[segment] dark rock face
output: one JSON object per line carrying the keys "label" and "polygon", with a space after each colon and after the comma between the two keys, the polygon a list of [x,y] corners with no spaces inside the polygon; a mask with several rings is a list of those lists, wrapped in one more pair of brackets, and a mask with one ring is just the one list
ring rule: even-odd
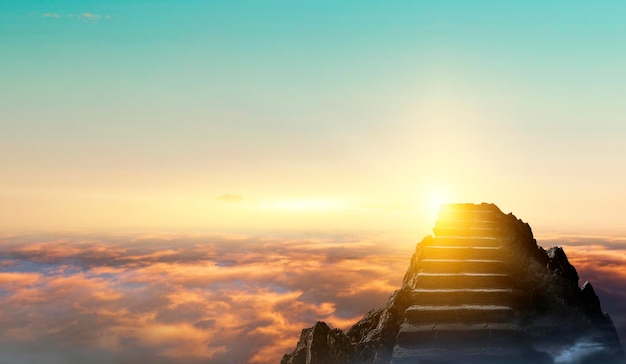
{"label": "dark rock face", "polygon": [[389,299],[387,305],[383,308],[375,311],[371,311],[348,331],[348,335],[354,344],[356,351],[355,361],[352,363],[364,363],[385,364],[390,362],[392,351],[395,344],[395,338],[400,326],[404,320],[404,313],[409,304],[409,299],[412,292],[404,287],[394,292]]}
{"label": "dark rock face", "polygon": [[301,336],[296,348],[291,355],[285,355],[281,361],[281,364],[307,364],[316,363],[339,364],[344,364],[353,362],[354,356],[354,348],[349,338],[339,329],[331,329],[323,322],[317,322],[313,327],[302,330]]}
{"label": "dark rock face", "polygon": [[511,214],[505,215],[493,204],[455,204],[442,206],[433,236],[428,236],[418,244],[400,289],[393,293],[384,308],[370,311],[345,334],[338,329],[332,330],[321,321],[310,329],[304,329],[294,352],[283,357],[281,364],[330,364],[487,363],[549,363],[570,364],[624,363],[624,355],[614,326],[609,316],[602,311],[599,299],[590,283],[586,282],[579,289],[579,278],[575,268],[570,264],[563,249],[556,247],[545,250],[537,245],[529,225]]}

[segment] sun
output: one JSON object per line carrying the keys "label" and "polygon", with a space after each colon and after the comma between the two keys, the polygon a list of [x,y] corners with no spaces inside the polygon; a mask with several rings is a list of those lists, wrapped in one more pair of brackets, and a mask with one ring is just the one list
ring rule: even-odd
{"label": "sun", "polygon": [[426,202],[429,215],[434,219],[436,219],[438,215],[440,208],[442,204],[450,202],[449,195],[443,188],[432,188],[428,193]]}

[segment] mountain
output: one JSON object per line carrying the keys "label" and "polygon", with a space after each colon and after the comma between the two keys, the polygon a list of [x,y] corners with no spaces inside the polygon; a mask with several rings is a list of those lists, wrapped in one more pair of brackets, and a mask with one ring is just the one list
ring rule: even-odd
{"label": "mountain", "polygon": [[385,307],[369,312],[345,333],[322,322],[303,330],[295,351],[282,357],[281,364],[387,364],[510,363],[569,364],[624,363],[624,354],[610,316],[602,311],[600,301],[589,281],[580,286],[577,271],[569,262],[563,249],[556,247],[545,250],[537,245],[529,225],[510,214],[504,214],[495,204],[443,204],[432,236],[427,236],[417,245],[401,287],[391,295]]}

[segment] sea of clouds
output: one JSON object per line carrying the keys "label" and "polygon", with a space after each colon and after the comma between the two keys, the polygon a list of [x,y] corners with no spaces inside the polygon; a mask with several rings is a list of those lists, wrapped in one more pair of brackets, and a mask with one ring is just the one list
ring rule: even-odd
{"label": "sea of clouds", "polygon": [[[379,235],[362,236],[278,237],[217,234],[199,235],[130,234],[113,236],[76,235],[61,237],[29,235],[5,235],[0,241],[0,363],[175,363],[278,363],[283,354],[292,351],[302,329],[322,320],[335,327],[347,329],[370,309],[382,307],[391,293],[399,287],[415,245],[419,239]],[[610,313],[622,338],[626,337],[626,247],[621,240],[561,237],[561,242],[583,281],[591,280],[605,310]]]}

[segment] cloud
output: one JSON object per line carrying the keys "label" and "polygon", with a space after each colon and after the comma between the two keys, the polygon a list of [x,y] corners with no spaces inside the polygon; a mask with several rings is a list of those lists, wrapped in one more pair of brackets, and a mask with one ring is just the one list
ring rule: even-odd
{"label": "cloud", "polygon": [[246,199],[243,196],[234,194],[226,194],[215,197],[215,199],[223,202],[232,203],[237,203],[242,202]]}
{"label": "cloud", "polygon": [[79,15],[79,18],[95,21],[99,20],[102,16],[98,14],[87,12],[85,12]]}
{"label": "cloud", "polygon": [[557,245],[580,246],[600,245],[605,249],[622,249],[626,248],[626,237],[616,236],[588,235],[551,234],[543,234],[535,236],[541,246],[547,247]]}
{"label": "cloud", "polygon": [[604,349],[604,345],[602,343],[598,343],[586,338],[579,341],[571,347],[569,347],[554,355],[554,360],[555,364],[573,364],[586,363],[590,355],[601,351]]}
{"label": "cloud", "polygon": [[79,19],[85,22],[96,22],[100,20],[100,19],[111,20],[112,16],[107,14],[103,15],[90,12],[84,12],[76,15],[72,13],[69,13],[64,15],[57,12],[46,12],[41,14],[42,17],[47,18],[53,18],[57,19],[62,18]]}
{"label": "cloud", "polygon": [[52,238],[17,236],[0,238],[0,319],[3,329],[0,333],[0,350],[4,353],[3,362],[114,363],[148,362],[161,363],[185,362],[190,363],[275,363],[295,345],[301,329],[323,319],[336,327],[348,328],[369,309],[382,306],[393,289],[398,288],[414,244],[399,245],[389,241],[381,245],[380,237],[327,237],[301,239],[223,235],[191,236],[135,236]]}
{"label": "cloud", "polygon": [[[416,242],[411,237],[381,236],[322,236],[307,238],[249,236],[220,234],[204,235],[173,235],[76,236],[72,237],[8,236],[0,239],[0,332],[0,350],[3,354],[3,363],[42,362],[51,363],[131,363],[135,362],[168,363],[275,363],[296,345],[301,329],[321,319],[336,327],[346,329],[371,309],[383,306],[392,291],[399,287]],[[622,338],[626,336],[626,247],[594,240],[592,245],[572,245],[562,244],[582,279],[592,281],[606,311],[610,312]]]}

